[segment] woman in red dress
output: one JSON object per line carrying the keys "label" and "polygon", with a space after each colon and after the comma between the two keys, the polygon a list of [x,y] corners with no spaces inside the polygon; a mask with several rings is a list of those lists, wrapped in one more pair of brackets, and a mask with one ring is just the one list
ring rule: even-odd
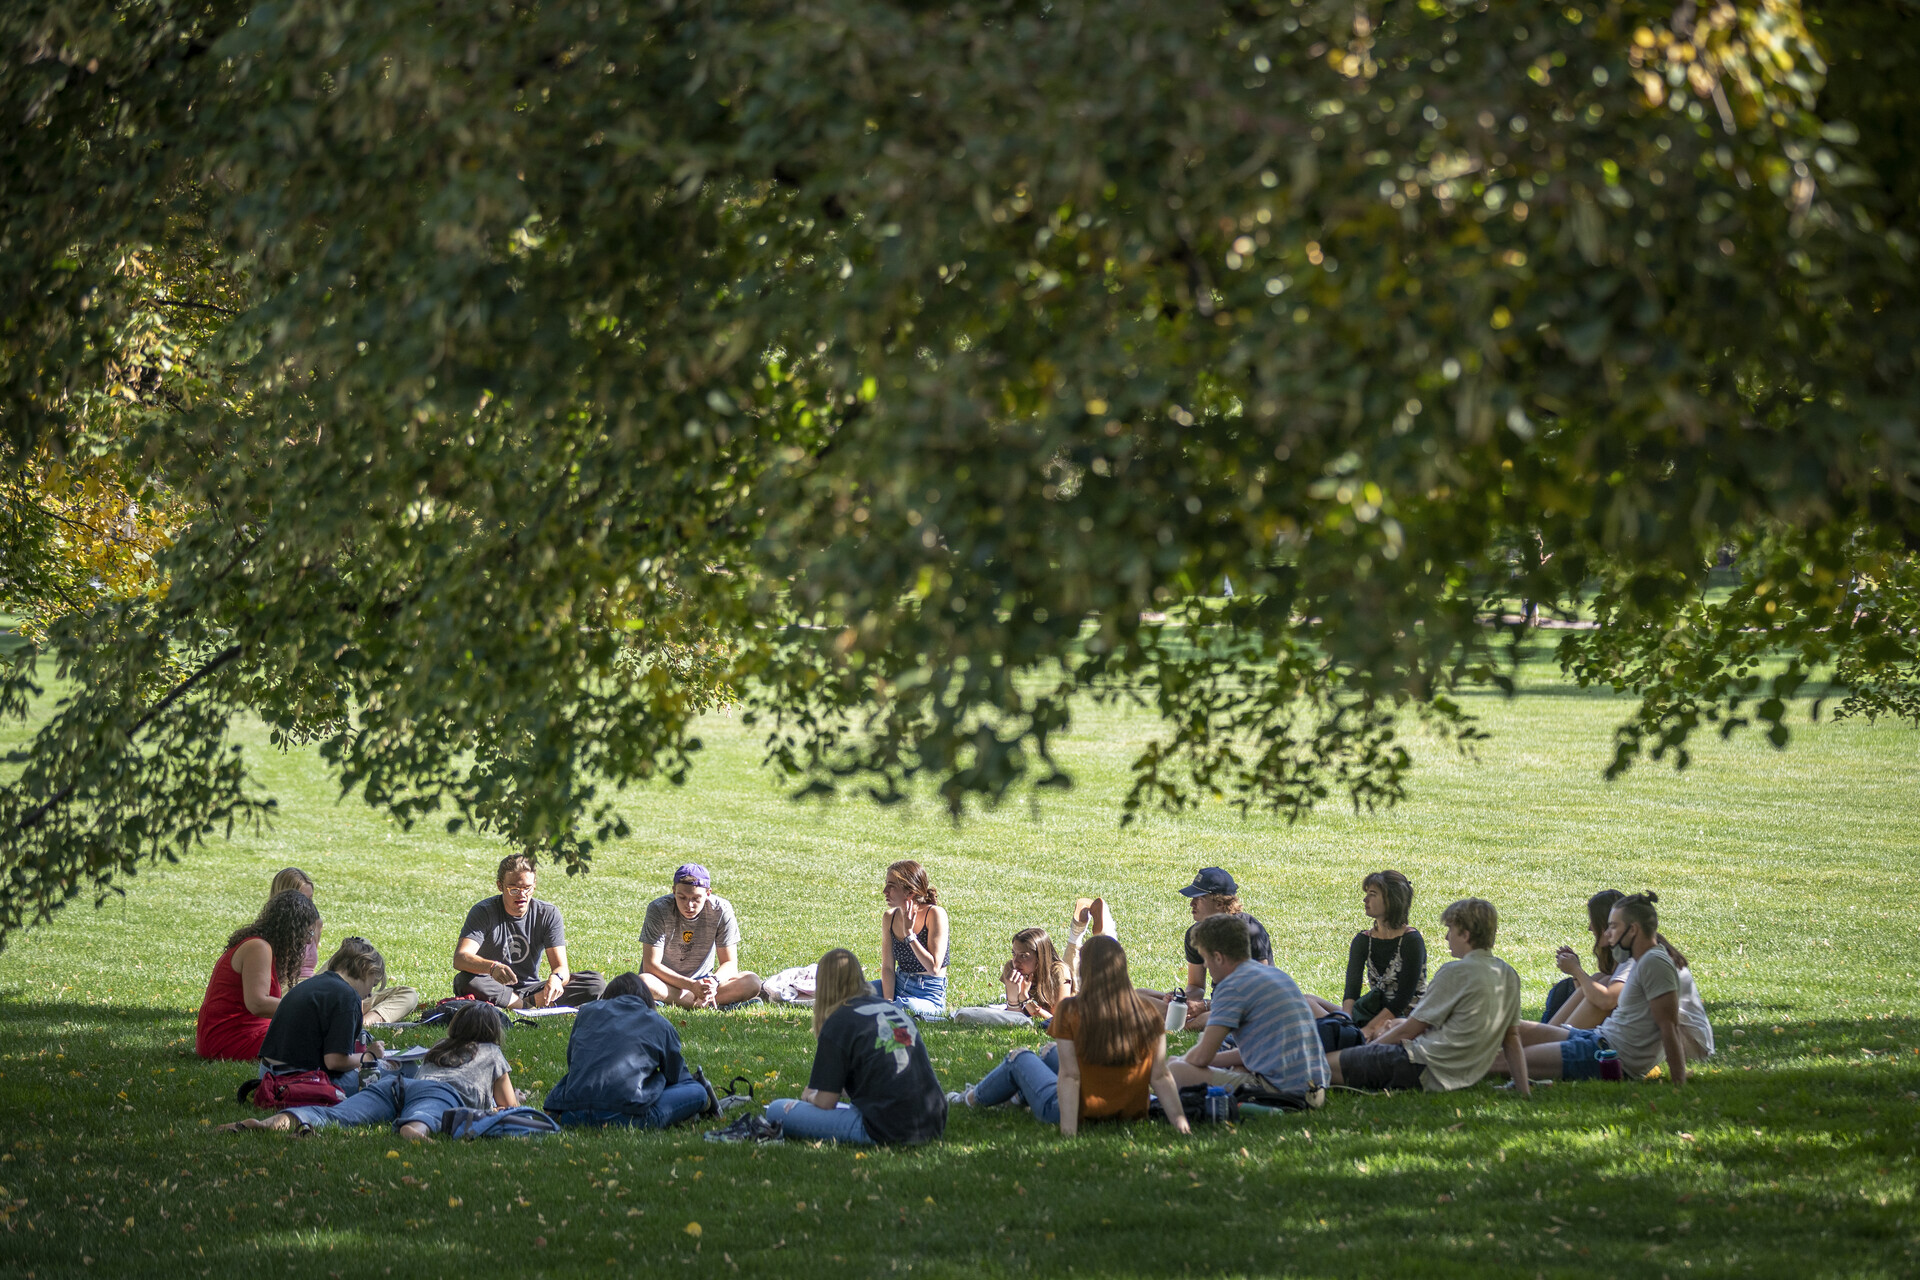
{"label": "woman in red dress", "polygon": [[317,938],[321,920],[312,900],[299,890],[290,890],[271,897],[254,922],[234,932],[214,968],[197,1018],[196,1051],[201,1058],[244,1061],[256,1059],[282,992],[297,981],[302,960],[310,942]]}

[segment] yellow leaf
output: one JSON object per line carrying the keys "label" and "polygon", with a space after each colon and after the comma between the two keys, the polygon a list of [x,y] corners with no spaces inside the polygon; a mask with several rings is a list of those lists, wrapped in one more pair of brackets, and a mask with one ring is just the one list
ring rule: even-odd
{"label": "yellow leaf", "polygon": [[696,1221],[688,1223],[684,1229],[685,1233],[697,1239],[702,1236],[702,1229],[700,1224]]}

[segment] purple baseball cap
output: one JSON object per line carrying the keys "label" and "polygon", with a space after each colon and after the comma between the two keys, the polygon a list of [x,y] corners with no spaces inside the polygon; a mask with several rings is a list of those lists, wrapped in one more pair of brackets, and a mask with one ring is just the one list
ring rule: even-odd
{"label": "purple baseball cap", "polygon": [[705,888],[711,888],[711,879],[707,868],[699,864],[683,864],[674,872],[673,883],[688,883]]}

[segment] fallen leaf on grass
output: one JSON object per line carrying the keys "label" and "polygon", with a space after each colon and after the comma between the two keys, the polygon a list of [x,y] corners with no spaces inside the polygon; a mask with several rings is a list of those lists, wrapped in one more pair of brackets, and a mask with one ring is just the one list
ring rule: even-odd
{"label": "fallen leaf on grass", "polygon": [[697,1239],[701,1237],[703,1233],[701,1225],[696,1221],[688,1223],[684,1229],[685,1233]]}

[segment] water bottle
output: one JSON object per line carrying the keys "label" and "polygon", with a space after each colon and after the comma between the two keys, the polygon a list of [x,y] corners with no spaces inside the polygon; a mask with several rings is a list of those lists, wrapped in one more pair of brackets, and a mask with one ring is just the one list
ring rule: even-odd
{"label": "water bottle", "polygon": [[1179,1031],[1184,1027],[1187,1017],[1187,1001],[1184,993],[1176,992],[1168,998],[1165,1013],[1165,1031]]}
{"label": "water bottle", "polygon": [[1205,1103],[1205,1117],[1209,1123],[1224,1123],[1230,1119],[1230,1100],[1226,1089],[1220,1086],[1208,1086]]}
{"label": "water bottle", "polygon": [[1624,1079],[1624,1071],[1616,1051],[1609,1049],[1599,1049],[1595,1055],[1600,1079],[1610,1081],[1620,1081]]}

